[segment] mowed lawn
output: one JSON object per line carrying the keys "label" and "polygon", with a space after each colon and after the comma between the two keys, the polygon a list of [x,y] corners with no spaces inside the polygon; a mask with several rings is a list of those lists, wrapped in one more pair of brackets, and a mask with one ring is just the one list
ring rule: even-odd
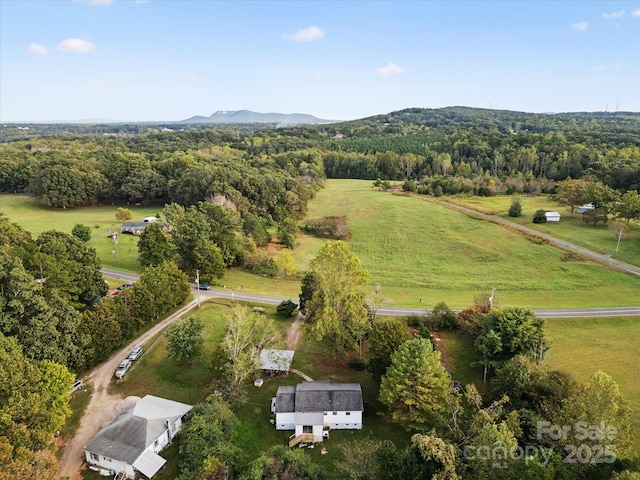
{"label": "mowed lawn", "polygon": [[[114,231],[120,232],[121,221],[115,219],[115,214],[119,206],[100,206],[63,209],[46,208],[40,205],[37,199],[31,196],[20,194],[1,194],[0,199],[0,212],[7,216],[11,221],[18,224],[31,233],[34,238],[44,231],[53,229],[70,234],[75,224],[83,224],[92,228],[92,238],[87,244],[95,248],[103,266],[140,273],[142,269],[137,260],[138,255],[137,244],[139,237],[131,235],[120,235],[116,253],[116,246],[112,238],[107,235]],[[139,221],[146,216],[153,216],[162,211],[162,207],[125,206],[133,212],[132,221]]]}
{"label": "mowed lawn", "polygon": [[[372,190],[370,181],[342,180],[329,180],[310,205],[308,217],[343,215],[347,217],[351,235],[348,243],[369,272],[371,287],[380,283],[384,294],[400,306],[431,306],[444,300],[449,306],[459,308],[472,304],[476,296],[496,287],[496,301],[499,306],[517,306],[538,308],[627,305],[637,304],[640,299],[640,279],[612,271],[593,262],[577,260],[557,249],[534,242],[517,233],[488,222],[476,219],[419,198]],[[306,237],[295,255],[302,267],[324,241]]]}
{"label": "mowed lawn", "polygon": [[[212,392],[211,381],[221,376],[222,359],[220,342],[226,331],[227,322],[225,317],[231,309],[222,302],[218,303],[208,302],[192,314],[201,318],[205,326],[203,334],[205,341],[203,356],[190,365],[177,365],[167,354],[165,337],[161,334],[151,345],[145,345],[145,352],[120,383],[112,382],[109,391],[125,396],[132,395],[141,397],[147,394],[151,394],[190,404],[202,402]],[[330,478],[341,478],[333,468],[334,462],[343,458],[340,446],[357,440],[392,440],[401,446],[409,442],[411,434],[391,424],[388,415],[378,415],[385,408],[377,401],[378,385],[367,371],[356,371],[348,367],[348,358],[336,361],[332,358],[330,346],[324,342],[317,342],[303,334],[297,349],[292,366],[301,370],[315,380],[328,380],[334,382],[356,382],[362,385],[365,409],[364,428],[359,431],[333,431],[330,438],[325,444],[329,454],[321,456],[320,449],[308,450],[314,461],[324,466]],[[291,431],[276,431],[270,420],[270,402],[280,385],[294,385],[304,380],[293,373],[272,378],[266,377],[263,387],[248,386],[246,402],[237,404],[232,407],[239,421],[237,443],[243,447],[246,462],[253,460],[273,445],[286,445]],[[284,346],[287,328],[295,318],[276,315],[274,306],[265,306],[265,314],[275,319]],[[177,472],[176,458],[164,468],[173,474]],[[160,478],[174,478],[166,475]]]}
{"label": "mowed lawn", "polygon": [[595,371],[602,370],[612,377],[618,384],[622,393],[629,402],[633,412],[633,422],[635,434],[635,452],[640,455],[640,383],[637,376],[640,371],[640,320],[636,317],[611,317],[599,318],[545,319],[545,333],[551,345],[546,361],[550,366],[570,372],[580,381],[586,381]]}
{"label": "mowed lawn", "polygon": [[[508,212],[514,197],[505,195],[492,197],[442,197],[447,201],[469,207],[485,213],[494,215],[503,218],[589,249],[601,254],[609,255],[613,258],[633,265],[640,266],[640,224],[631,222],[628,227],[623,233],[618,246],[618,233],[611,224],[594,226],[584,223],[582,215],[574,212],[573,217],[569,208],[552,201],[547,195],[531,196],[519,196],[522,207],[522,216],[517,218],[509,217]],[[561,214],[561,222],[550,222],[542,224],[533,224],[532,219],[534,214],[537,209],[557,211]]]}

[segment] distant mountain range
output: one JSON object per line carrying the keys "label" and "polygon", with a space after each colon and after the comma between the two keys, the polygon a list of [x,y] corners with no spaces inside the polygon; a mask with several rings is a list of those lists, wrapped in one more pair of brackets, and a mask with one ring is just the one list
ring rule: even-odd
{"label": "distant mountain range", "polygon": [[240,110],[236,111],[218,111],[208,117],[202,116],[196,116],[177,122],[186,124],[201,123],[222,124],[229,123],[275,123],[280,126],[287,125],[318,124],[322,124],[337,123],[334,121],[321,119],[311,115],[298,113],[289,114],[275,113],[260,113],[247,110]]}

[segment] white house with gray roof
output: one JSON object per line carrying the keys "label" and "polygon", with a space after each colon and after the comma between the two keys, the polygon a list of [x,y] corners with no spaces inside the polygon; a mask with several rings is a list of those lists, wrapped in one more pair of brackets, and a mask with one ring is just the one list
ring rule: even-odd
{"label": "white house with gray roof", "polygon": [[147,395],[103,429],[84,447],[85,455],[88,464],[117,473],[123,472],[127,478],[152,478],[166,462],[158,453],[170,444],[181,428],[185,416],[193,406],[157,397]]}
{"label": "white house with gray roof", "polygon": [[295,432],[290,438],[289,446],[293,446],[301,442],[321,442],[330,429],[362,429],[363,403],[361,385],[352,383],[343,383],[333,384],[329,382],[317,381],[299,383],[295,386],[278,386],[276,397],[272,399],[272,411],[275,415],[275,426],[277,430],[294,430]]}

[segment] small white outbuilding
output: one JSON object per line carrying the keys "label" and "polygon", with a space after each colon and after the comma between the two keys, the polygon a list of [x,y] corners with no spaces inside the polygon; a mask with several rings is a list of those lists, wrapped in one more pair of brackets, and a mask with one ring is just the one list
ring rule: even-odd
{"label": "small white outbuilding", "polygon": [[545,215],[547,222],[559,222],[561,217],[560,213],[556,212],[545,212]]}

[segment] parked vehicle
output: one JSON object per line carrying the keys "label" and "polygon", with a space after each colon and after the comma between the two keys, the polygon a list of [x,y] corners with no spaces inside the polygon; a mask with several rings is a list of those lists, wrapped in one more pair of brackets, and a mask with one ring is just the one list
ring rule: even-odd
{"label": "parked vehicle", "polygon": [[83,385],[83,381],[81,380],[75,379],[77,380],[73,382],[72,389],[70,393],[73,393],[81,389]]}
{"label": "parked vehicle", "polygon": [[138,346],[139,347],[134,348],[130,354],[127,360],[134,361],[139,358],[143,351],[142,347]]}
{"label": "parked vehicle", "polygon": [[126,283],[128,284],[124,284],[118,287],[117,286],[117,290],[121,291],[127,288],[130,288],[134,285],[131,283]]}
{"label": "parked vehicle", "polygon": [[125,374],[131,366],[131,362],[129,359],[125,359],[118,367],[115,372],[115,377],[119,379],[121,379]]}
{"label": "parked vehicle", "polygon": [[197,285],[200,290],[210,290],[211,288],[209,284],[205,283],[201,283]]}

